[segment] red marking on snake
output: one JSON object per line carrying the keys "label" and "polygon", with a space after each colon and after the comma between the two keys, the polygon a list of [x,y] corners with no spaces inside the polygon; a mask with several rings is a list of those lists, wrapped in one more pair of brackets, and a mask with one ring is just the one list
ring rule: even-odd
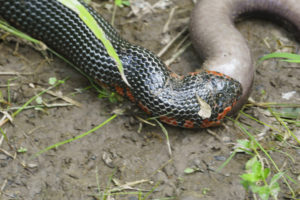
{"label": "red marking on snake", "polygon": [[128,88],[130,87],[127,87],[126,92],[127,97],[128,97],[131,102],[135,102],[135,99],[130,89]]}
{"label": "red marking on snake", "polygon": [[138,104],[139,107],[145,112],[150,115],[151,113],[149,109],[139,101]]}
{"label": "red marking on snake", "polygon": [[216,126],[220,125],[222,123],[219,121],[210,121],[206,119],[207,120],[203,120],[201,127],[204,128]]}
{"label": "red marking on snake", "polygon": [[236,104],[238,102],[235,100],[232,105],[233,108]]}
{"label": "red marking on snake", "polygon": [[212,74],[218,76],[226,76],[224,74],[219,72],[213,71],[206,70],[208,71],[205,71],[209,74]]}
{"label": "red marking on snake", "polygon": [[174,118],[170,118],[166,116],[161,116],[160,119],[162,122],[172,125],[177,126],[177,124],[178,124],[176,119]]}
{"label": "red marking on snake", "polygon": [[117,85],[115,85],[115,89],[118,94],[122,96],[124,96],[124,89]]}
{"label": "red marking on snake", "polygon": [[105,89],[109,89],[109,86],[98,79],[95,79],[95,81],[101,88]]}
{"label": "red marking on snake", "polygon": [[183,126],[186,128],[194,128],[194,122],[190,120],[185,120],[185,122]]}
{"label": "red marking on snake", "polygon": [[190,72],[188,73],[192,76],[194,76],[200,73],[201,72]]}
{"label": "red marking on snake", "polygon": [[229,107],[226,107],[222,113],[219,113],[217,119],[219,120],[223,119],[232,108],[232,106],[227,106]]}
{"label": "red marking on snake", "polygon": [[225,78],[231,79],[231,77],[222,73],[219,72],[206,70],[207,73],[210,74],[214,74],[212,75],[227,77]]}
{"label": "red marking on snake", "polygon": [[181,80],[185,77],[183,75],[181,76],[175,73],[176,72],[171,72],[170,75],[171,77],[176,78]]}

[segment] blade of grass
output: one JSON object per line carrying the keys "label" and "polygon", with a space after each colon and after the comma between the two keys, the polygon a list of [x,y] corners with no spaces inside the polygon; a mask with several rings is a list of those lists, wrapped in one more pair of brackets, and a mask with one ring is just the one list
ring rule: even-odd
{"label": "blade of grass", "polygon": [[[266,55],[259,59],[259,62],[272,58],[286,58],[286,59],[291,61],[292,60],[298,61],[299,63],[300,59],[300,55],[291,53],[277,52],[273,53],[271,53]],[[286,61],[285,59],[284,61]]]}
{"label": "blade of grass", "polygon": [[276,108],[280,107],[279,108],[281,107],[286,108],[284,107],[291,108],[296,108],[300,107],[300,104],[283,103],[270,102],[255,102],[251,103],[245,104],[245,106],[257,106],[265,108],[270,107],[276,107],[274,108],[278,107]]}
{"label": "blade of grass", "polygon": [[283,59],[281,60],[286,62],[293,63],[300,63],[300,60],[294,60],[290,59],[292,60],[287,59]]}
{"label": "blade of grass", "polygon": [[240,111],[238,112],[249,118],[263,125],[267,126],[273,130],[277,131],[277,132],[281,133],[283,132],[278,129],[274,127],[259,120],[249,115],[242,111]]}
{"label": "blade of grass", "polygon": [[169,139],[168,133],[166,129],[163,125],[163,124],[158,121],[158,120],[154,118],[154,119],[156,122],[160,127],[165,135],[167,143],[168,151],[170,156],[172,156],[172,152]]}
{"label": "blade of grass", "polygon": [[153,192],[161,183],[159,182],[157,182],[153,188],[147,193],[143,196],[142,200],[146,200]]}
{"label": "blade of grass", "polygon": [[1,20],[0,21],[0,28],[10,33],[26,40],[42,46],[46,46],[40,41],[35,39],[20,31],[9,25],[5,22]]}
{"label": "blade of grass", "polygon": [[33,157],[36,157],[45,152],[51,149],[56,148],[64,144],[69,143],[75,140],[79,139],[88,135],[89,135],[89,134],[94,132],[108,123],[118,116],[118,115],[115,114],[113,115],[102,123],[90,130],[84,133],[72,138],[59,142],[53,145],[49,146],[44,149],[33,155]]}
{"label": "blade of grass", "polygon": [[[12,117],[13,118],[17,116],[20,112],[27,108],[29,104],[45,93],[50,90],[58,86],[63,83],[66,79],[59,81],[57,81],[57,83],[53,85],[42,91],[36,95],[31,98],[24,104],[11,115]],[[9,119],[7,119],[3,120],[0,124],[0,127],[7,122],[8,122]]]}
{"label": "blade of grass", "polygon": [[7,98],[8,100],[7,101],[9,106],[11,104],[11,100],[10,87],[10,82],[17,79],[19,77],[14,77],[16,78],[8,79],[7,84]]}
{"label": "blade of grass", "polygon": [[275,114],[271,108],[268,108],[268,109],[270,112],[282,126],[286,129],[289,134],[290,135],[296,140],[299,145],[300,143],[300,142],[296,135],[289,129],[285,122],[283,122],[283,120],[276,114]]}
{"label": "blade of grass", "polygon": [[78,1],[76,0],[57,0],[78,14],[79,16],[90,29],[94,34],[102,43],[105,47],[109,55],[113,58],[116,63],[123,81],[130,87],[130,85],[127,80],[125,76],[123,66],[121,61],[118,55],[112,45],[110,41],[106,39],[105,34],[103,30],[98,24],[97,22],[84,6]]}
{"label": "blade of grass", "polygon": [[63,83],[65,83],[63,82],[67,79],[65,79],[61,81],[57,81],[57,83],[52,86],[51,86],[44,90],[39,93],[31,98],[16,111],[12,114],[12,117],[15,117],[17,115],[26,107],[33,101],[37,98],[45,93],[50,90],[58,86]]}
{"label": "blade of grass", "polygon": [[219,172],[232,160],[235,155],[236,155],[237,151],[233,151],[231,155],[228,157],[224,163],[222,163],[222,165],[218,167],[216,171]]}

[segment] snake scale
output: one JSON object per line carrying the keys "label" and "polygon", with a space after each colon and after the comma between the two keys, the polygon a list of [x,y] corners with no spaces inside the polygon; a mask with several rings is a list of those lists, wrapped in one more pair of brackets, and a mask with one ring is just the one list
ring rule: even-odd
{"label": "snake scale", "polygon": [[[0,16],[10,24],[37,39],[42,41],[51,48],[66,58],[103,87],[107,87],[137,104],[142,110],[168,124],[181,127],[190,128],[200,127],[204,128],[220,124],[221,120],[230,112],[232,113],[238,110],[247,99],[250,93],[254,71],[249,50],[244,40],[233,26],[234,21],[241,15],[247,13],[264,12],[278,15],[291,22],[299,29],[300,25],[299,6],[290,7],[300,0],[203,0],[198,2],[192,14],[190,31],[195,48],[205,59],[204,68],[201,72],[193,73],[184,76],[178,75],[168,69],[162,61],[150,51],[142,47],[131,44],[122,38],[117,32],[106,20],[90,7],[83,3],[105,33],[106,37],[113,45],[123,65],[125,75],[131,87],[125,84],[120,75],[114,60],[108,54],[102,43],[95,36],[74,11],[71,10],[56,0],[0,0]],[[288,10],[291,14],[284,13]]]}

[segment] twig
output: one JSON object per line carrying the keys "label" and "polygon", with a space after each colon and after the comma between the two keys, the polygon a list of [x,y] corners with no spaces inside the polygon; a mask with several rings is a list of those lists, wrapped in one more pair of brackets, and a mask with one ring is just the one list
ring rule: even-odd
{"label": "twig", "polygon": [[0,72],[0,75],[5,76],[11,76],[14,75],[12,76],[25,75],[31,75],[34,73],[30,72]]}
{"label": "twig", "polygon": [[11,83],[13,84],[0,85],[0,88],[4,88],[18,86],[18,84]]}
{"label": "twig", "polygon": [[[0,195],[2,194],[7,183],[7,179],[5,179],[0,189]],[[2,196],[0,196],[0,197],[1,197]]]}
{"label": "twig", "polygon": [[175,11],[177,8],[176,6],[172,8],[170,12],[169,16],[166,23],[163,28],[163,33],[166,33],[168,31],[170,22],[171,22],[174,15]]}
{"label": "twig", "polygon": [[15,157],[17,156],[14,156],[7,151],[1,148],[0,147],[0,151],[6,155],[12,158],[13,159],[17,158]]}
{"label": "twig", "polygon": [[161,50],[160,51],[157,55],[160,57],[164,54],[177,39],[187,31],[188,27],[187,26],[183,28],[183,30],[178,33],[165,47]]}
{"label": "twig", "polygon": [[[68,103],[64,103],[58,104],[60,103],[54,104],[48,104],[44,103],[44,105],[40,105],[28,106],[23,108],[24,110],[27,109],[32,109],[38,107],[46,108],[61,107],[73,106],[75,104]],[[9,110],[17,110],[21,108],[21,106],[17,107],[10,107]]]}
{"label": "twig", "polygon": [[[66,96],[64,96],[61,94],[57,92],[55,92],[48,90],[46,93],[59,98],[64,100],[65,101],[74,105],[78,107],[82,107],[82,104]],[[42,90],[44,90],[43,87]]]}
{"label": "twig", "polygon": [[4,135],[1,135],[0,142],[0,146],[1,146],[4,139]]}
{"label": "twig", "polygon": [[191,44],[191,42],[188,42],[187,44],[180,49],[179,50],[179,51],[174,54],[173,55],[171,58],[165,61],[165,64],[168,66],[175,61],[175,59],[181,55],[181,54],[185,52],[185,51]]}

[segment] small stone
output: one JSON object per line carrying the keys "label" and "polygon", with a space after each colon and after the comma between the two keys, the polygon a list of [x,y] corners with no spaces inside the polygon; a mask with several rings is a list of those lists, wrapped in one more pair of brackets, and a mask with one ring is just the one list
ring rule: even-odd
{"label": "small stone", "polygon": [[226,159],[226,157],[222,156],[214,156],[215,160],[220,161],[225,161]]}
{"label": "small stone", "polygon": [[222,138],[222,141],[227,143],[231,141],[230,137],[226,136]]}

